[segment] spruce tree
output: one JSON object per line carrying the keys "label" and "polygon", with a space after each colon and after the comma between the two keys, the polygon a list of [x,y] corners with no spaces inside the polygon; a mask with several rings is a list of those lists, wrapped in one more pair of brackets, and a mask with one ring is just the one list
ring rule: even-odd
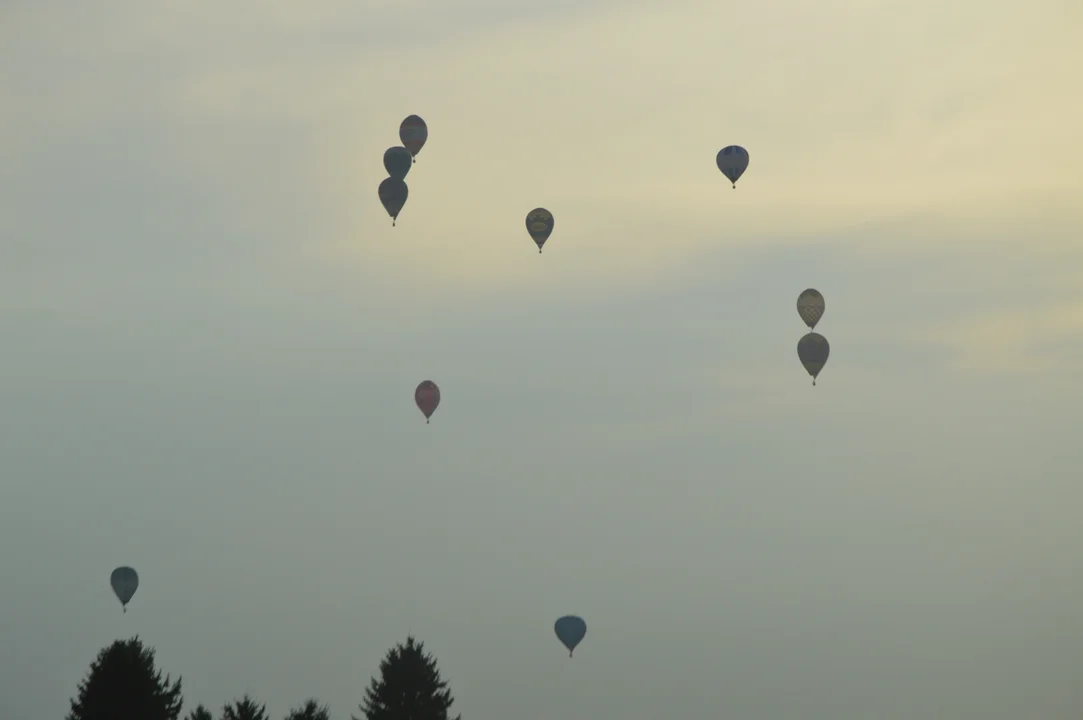
{"label": "spruce tree", "polygon": [[226,704],[223,708],[222,720],[269,720],[266,711],[266,706],[258,704],[246,693],[241,700]]}
{"label": "spruce tree", "polygon": [[[394,646],[380,663],[380,679],[373,678],[360,707],[366,720],[449,720],[448,712],[454,701],[446,681],[442,680],[435,660],[432,656],[424,653],[423,645],[410,636],[405,643]],[[461,720],[460,714],[451,720]],[[352,716],[352,720],[360,720]]]}
{"label": "spruce tree", "polygon": [[300,707],[290,711],[285,720],[330,720],[329,707],[325,705],[320,706],[314,698],[310,698]]}
{"label": "spruce tree", "polygon": [[179,718],[183,703],[180,677],[171,686],[169,676],[164,677],[155,667],[153,647],[145,647],[136,636],[126,641],[119,640],[100,651],[91,665],[86,677],[79,685],[77,698],[71,699],[67,720],[175,720]]}
{"label": "spruce tree", "polygon": [[200,704],[195,708],[186,716],[185,720],[213,720],[213,717],[210,711],[204,705]]}

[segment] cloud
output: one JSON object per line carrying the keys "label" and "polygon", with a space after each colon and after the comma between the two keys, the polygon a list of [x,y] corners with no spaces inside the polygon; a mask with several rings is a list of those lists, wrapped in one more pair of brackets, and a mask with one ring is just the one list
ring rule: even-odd
{"label": "cloud", "polygon": [[[935,212],[964,225],[982,217],[1012,218],[1039,204],[1065,216],[1065,202],[1083,189],[1073,170],[1083,151],[1076,133],[1083,109],[1068,72],[1080,55],[1067,24],[1045,14],[993,4],[976,15],[930,3],[918,7],[836,1],[811,7],[779,1],[733,8],[703,3],[567,5],[545,14],[529,3],[517,3],[492,22],[485,2],[455,5],[322,2],[302,8],[287,3],[169,4],[152,12],[137,3],[118,3],[126,20],[105,25],[101,36],[80,32],[99,12],[86,4],[64,16],[60,4],[20,13],[24,36],[7,51],[21,144],[16,165],[50,167],[50,177],[8,178],[21,211],[10,229],[40,248],[39,234],[62,232],[42,217],[93,187],[95,207],[114,212],[151,181],[185,205],[145,208],[170,228],[212,213],[237,235],[204,239],[224,253],[249,252],[260,244],[328,265],[346,263],[373,280],[395,277],[414,293],[500,291],[560,282],[563,287],[644,282],[711,247],[818,237],[866,223]],[[408,178],[412,196],[394,230],[375,197],[383,149],[395,143],[398,122],[414,111],[430,122],[430,140]],[[737,190],[729,190],[714,166],[714,153],[732,141],[750,148],[753,163]],[[557,228],[543,258],[536,258],[522,224],[526,211],[540,204],[555,211]],[[138,234],[102,229],[98,243],[119,243]],[[133,189],[96,182],[110,162],[112,183],[126,176]],[[944,243],[951,239],[932,235],[907,238],[907,243]],[[1001,52],[1009,32],[1015,52]],[[901,13],[885,23],[885,7]]]}
{"label": "cloud", "polygon": [[1074,374],[1078,372],[1083,344],[1083,302],[1046,307],[1032,307],[1022,310],[1004,308],[967,317],[941,325],[926,336],[927,341],[940,344],[949,352],[952,365],[956,370],[1000,375]]}

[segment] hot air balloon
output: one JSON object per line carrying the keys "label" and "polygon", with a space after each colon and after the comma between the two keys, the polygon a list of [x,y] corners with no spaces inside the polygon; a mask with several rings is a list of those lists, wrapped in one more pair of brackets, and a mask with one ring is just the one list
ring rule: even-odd
{"label": "hot air balloon", "polygon": [[379,198],[385,209],[392,218],[394,227],[397,219],[397,216],[401,211],[408,197],[408,188],[404,181],[390,177],[382,181],[378,189]]}
{"label": "hot air balloon", "polygon": [[798,355],[802,364],[813,379],[813,385],[815,385],[817,376],[822,370],[828,358],[830,348],[827,339],[818,333],[810,332],[802,337],[797,346]]}
{"label": "hot air balloon", "polygon": [[574,649],[584,638],[587,630],[585,621],[580,617],[572,615],[560,617],[555,623],[554,629],[557,636],[560,641],[569,651],[569,657],[572,657]]}
{"label": "hot air balloon", "polygon": [[815,289],[809,288],[802,292],[797,299],[797,310],[801,318],[810,329],[812,330],[822,317],[825,311],[825,302],[821,293]]}
{"label": "hot air balloon", "polygon": [[416,162],[416,156],[421,150],[425,144],[427,139],[427,125],[423,119],[416,115],[410,115],[402,121],[400,125],[399,134],[400,140],[405,147],[414,158],[413,162]]}
{"label": "hot air balloon", "polygon": [[401,146],[395,146],[386,150],[383,157],[383,162],[386,170],[391,178],[397,180],[403,181],[411,168],[412,160],[412,156],[409,150]]}
{"label": "hot air balloon", "polygon": [[431,417],[439,405],[440,401],[440,391],[437,385],[433,382],[429,380],[425,380],[418,385],[415,391],[415,402],[425,417],[428,424]]}
{"label": "hot air balloon", "polygon": [[554,225],[554,218],[552,214],[544,208],[536,208],[529,212],[526,218],[526,227],[530,235],[537,245],[539,250],[539,255],[542,251],[542,247],[552,233]]}
{"label": "hot air balloon", "polygon": [[749,160],[749,154],[742,146],[732,145],[726,147],[719,151],[716,157],[716,163],[719,169],[731,182],[734,189],[736,183],[748,166]]}
{"label": "hot air balloon", "polygon": [[139,580],[138,575],[132,567],[122,566],[113,570],[110,577],[110,583],[115,594],[122,604],[123,612],[126,612],[126,606],[131,600],[139,586]]}

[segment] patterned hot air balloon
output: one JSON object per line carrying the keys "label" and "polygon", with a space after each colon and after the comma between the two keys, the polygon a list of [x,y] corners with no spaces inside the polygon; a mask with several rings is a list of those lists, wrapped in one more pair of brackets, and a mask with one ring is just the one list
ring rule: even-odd
{"label": "patterned hot air balloon", "polygon": [[748,166],[749,160],[749,154],[742,146],[732,145],[726,147],[719,151],[716,157],[716,163],[719,169],[731,182],[735,188],[736,183]]}
{"label": "patterned hot air balloon", "polygon": [[810,288],[802,292],[799,296],[797,302],[797,310],[801,318],[810,329],[813,330],[822,317],[825,311],[825,301],[821,293],[814,289]]}
{"label": "patterned hot air balloon", "polygon": [[530,211],[526,217],[526,227],[531,237],[535,242],[538,247],[540,255],[543,246],[553,231],[554,223],[554,217],[546,208],[536,208]]}

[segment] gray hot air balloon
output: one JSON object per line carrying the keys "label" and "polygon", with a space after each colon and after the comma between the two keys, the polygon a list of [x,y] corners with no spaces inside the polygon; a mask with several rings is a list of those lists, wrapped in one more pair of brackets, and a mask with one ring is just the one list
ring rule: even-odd
{"label": "gray hot air balloon", "polygon": [[735,188],[736,183],[746,169],[749,163],[749,154],[742,146],[732,145],[726,147],[719,151],[716,157],[716,163],[719,169],[731,182]]}
{"label": "gray hot air balloon", "polygon": [[546,208],[536,208],[529,212],[526,218],[526,227],[528,232],[539,248],[539,253],[542,253],[542,247],[552,233],[554,225],[554,217]]}
{"label": "gray hot air balloon", "polygon": [[810,332],[802,337],[797,346],[798,355],[802,364],[813,379],[813,385],[815,385],[817,376],[822,370],[828,359],[830,348],[827,339],[818,333]]}
{"label": "gray hot air balloon", "polygon": [[821,293],[814,289],[810,288],[802,292],[799,296],[797,302],[797,310],[801,318],[810,329],[814,329],[816,325],[822,317],[825,311],[825,302]]}
{"label": "gray hot air balloon", "polygon": [[383,157],[383,162],[388,175],[393,179],[400,180],[404,180],[411,168],[413,160],[412,156],[407,148],[400,146],[395,146],[386,150]]}
{"label": "gray hot air balloon", "polygon": [[421,151],[427,140],[427,125],[423,119],[416,115],[410,115],[401,122],[399,132],[399,136],[402,143],[414,158],[413,162],[416,162],[416,155]]}
{"label": "gray hot air balloon", "polygon": [[382,181],[378,189],[379,198],[385,209],[392,218],[394,227],[397,220],[397,216],[403,208],[408,197],[408,188],[404,181],[389,177]]}
{"label": "gray hot air balloon", "polygon": [[568,615],[560,618],[555,622],[554,630],[559,640],[569,651],[569,657],[572,657],[574,649],[584,638],[587,630],[585,621],[578,616]]}
{"label": "gray hot air balloon", "polygon": [[110,583],[115,594],[122,604],[123,612],[126,612],[126,606],[131,600],[139,586],[139,580],[138,575],[133,568],[125,566],[121,566],[112,571],[110,578]]}

